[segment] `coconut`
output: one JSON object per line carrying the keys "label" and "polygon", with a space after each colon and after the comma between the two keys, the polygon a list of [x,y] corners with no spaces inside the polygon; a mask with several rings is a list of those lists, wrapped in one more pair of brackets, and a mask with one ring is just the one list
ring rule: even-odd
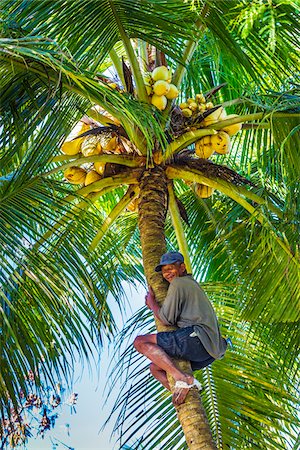
{"label": "coconut", "polygon": [[155,106],[160,110],[164,110],[166,108],[167,104],[167,98],[163,95],[161,96],[154,94],[153,95],[151,99],[151,103]]}
{"label": "coconut", "polygon": [[165,95],[169,92],[170,88],[170,84],[163,80],[159,80],[155,82],[153,86],[153,93],[160,96]]}
{"label": "coconut", "polygon": [[85,180],[87,173],[85,169],[75,166],[74,166],[67,168],[64,172],[64,176],[70,183],[75,184],[81,184],[85,182]]}
{"label": "coconut", "polygon": [[213,188],[203,184],[197,183],[195,185],[195,192],[198,197],[203,198],[207,198],[211,196],[214,190]]}
{"label": "coconut", "polygon": [[184,102],[180,104],[179,107],[181,110],[188,108],[188,103]]}
{"label": "coconut", "polygon": [[169,71],[167,67],[165,66],[157,66],[152,72],[151,76],[154,81],[163,80],[165,81],[169,79]]}
{"label": "coconut", "polygon": [[94,168],[95,170],[99,175],[103,175],[105,168],[105,163],[99,162],[94,162]]}
{"label": "coconut", "polygon": [[196,94],[195,98],[196,102],[201,104],[205,104],[205,98],[203,94],[202,93],[200,94]]}
{"label": "coconut", "polygon": [[[76,139],[67,141],[62,145],[61,150],[64,154],[70,155],[74,155],[78,154],[81,150],[81,145],[84,139],[85,138],[80,138]],[[78,136],[87,131],[91,129],[90,125],[83,123],[77,135],[79,135]]]}
{"label": "coconut", "polygon": [[[228,125],[230,126],[226,126],[221,130],[225,132],[230,136],[232,136],[234,135],[239,131],[240,131],[242,127],[242,123],[235,123],[237,124]],[[226,116],[226,119],[230,119],[232,118],[239,117],[239,116],[235,114],[231,114],[231,115]]]}
{"label": "coconut", "polygon": [[189,109],[193,112],[197,111],[198,110],[198,106],[196,102],[190,102],[188,108],[189,106]]}
{"label": "coconut", "polygon": [[206,108],[207,110],[213,108],[214,106],[212,102],[207,102],[206,104]]}
{"label": "coconut", "polygon": [[183,111],[182,112],[183,116],[188,118],[192,116],[192,112],[191,109],[187,108],[185,108],[181,110]]}
{"label": "coconut", "polygon": [[80,139],[74,139],[76,140],[68,141],[64,142],[64,143],[61,148],[61,150],[64,154],[69,155],[75,155],[79,153],[81,149],[81,144],[82,140]]}
{"label": "coconut", "polygon": [[221,131],[216,134],[211,136],[212,147],[217,153],[221,154],[225,154],[229,152],[230,148],[230,139],[229,135],[225,132]]}
{"label": "coconut", "polygon": [[91,135],[86,137],[83,141],[81,145],[81,151],[84,156],[91,156],[100,154],[102,151],[102,147],[99,141],[99,136],[95,136]]}
{"label": "coconut", "polygon": [[100,174],[97,171],[93,170],[89,172],[88,172],[85,179],[85,186],[86,186],[100,180],[102,178]]}
{"label": "coconut", "polygon": [[206,136],[195,142],[195,152],[198,157],[206,159],[210,157],[214,152],[214,148],[212,146],[211,139],[210,141],[210,136]]}
{"label": "coconut", "polygon": [[167,99],[174,99],[178,97],[179,92],[177,88],[174,84],[169,84],[170,88],[167,94],[166,95]]}

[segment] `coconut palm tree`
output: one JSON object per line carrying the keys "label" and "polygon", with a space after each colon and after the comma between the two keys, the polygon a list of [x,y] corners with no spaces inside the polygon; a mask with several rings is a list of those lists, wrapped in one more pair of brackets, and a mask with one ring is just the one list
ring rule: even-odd
{"label": "coconut palm tree", "polygon": [[[1,129],[1,253],[2,302],[1,407],[3,414],[16,410],[19,389],[25,389],[24,377],[30,369],[53,384],[57,378],[69,375],[71,369],[65,360],[74,359],[74,348],[81,357],[88,356],[91,341],[100,346],[104,335],[111,335],[115,325],[106,297],[111,292],[122,309],[122,281],[145,281],[152,286],[159,302],[163,302],[168,287],[153,270],[166,248],[180,248],[191,272],[206,285],[219,315],[224,332],[233,335],[236,348],[225,359],[199,375],[207,389],[202,397],[192,389],[185,403],[176,409],[185,438],[184,442],[169,401],[154,382],[139,378],[127,405],[129,419],[136,410],[131,400],[147,384],[151,411],[166,416],[147,432],[141,445],[149,447],[204,449],[227,448],[284,448],[287,437],[292,446],[296,428],[295,394],[299,312],[299,252],[296,239],[299,222],[297,133],[299,118],[299,96],[295,67],[299,67],[297,5],[289,1],[137,1],[91,0],[84,2],[60,0],[3,0],[1,55],[2,120]],[[243,124],[241,132],[231,139],[232,150],[228,153],[232,125]],[[166,90],[166,98],[152,86],[157,79]],[[154,75],[156,67],[168,67],[167,75]],[[209,147],[220,152],[209,157],[203,151]],[[148,322],[143,312],[138,314],[142,325]],[[239,115],[226,118],[224,109]],[[179,366],[189,371],[189,363],[182,361]],[[157,331],[166,330],[157,322]]]}

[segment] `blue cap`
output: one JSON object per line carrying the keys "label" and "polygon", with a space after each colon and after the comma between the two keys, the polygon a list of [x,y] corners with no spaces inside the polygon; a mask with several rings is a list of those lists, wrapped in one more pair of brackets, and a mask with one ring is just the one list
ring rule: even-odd
{"label": "blue cap", "polygon": [[179,252],[172,251],[174,252],[170,252],[163,254],[160,260],[160,263],[155,269],[156,272],[160,272],[162,270],[162,266],[170,264],[173,264],[177,262],[183,263],[184,262],[184,258],[182,254]]}

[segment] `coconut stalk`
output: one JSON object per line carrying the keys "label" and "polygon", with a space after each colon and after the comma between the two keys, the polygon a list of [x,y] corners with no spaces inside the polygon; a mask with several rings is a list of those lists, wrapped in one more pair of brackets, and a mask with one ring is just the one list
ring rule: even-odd
{"label": "coconut stalk", "polygon": [[[86,163],[92,163],[96,162],[109,163],[119,164],[128,167],[137,168],[144,164],[146,158],[140,157],[135,157],[119,155],[107,154],[103,154],[84,157],[80,154],[78,157],[76,154],[70,162],[70,156],[59,155],[58,157],[53,158],[53,162],[68,160],[69,161],[64,164],[53,169],[42,175],[43,177],[51,175],[58,172],[63,171],[67,168],[73,166],[80,166]],[[62,156],[62,158],[59,157]]]}
{"label": "coconut stalk", "polygon": [[131,201],[137,196],[138,192],[138,186],[137,185],[133,186],[129,186],[129,187],[126,193],[113,209],[109,215],[105,219],[100,229],[93,240],[90,246],[89,251],[93,251],[99,243],[108,230],[113,224],[120,215]]}
{"label": "coconut stalk", "polygon": [[[168,167],[166,170],[167,174],[170,179],[174,179],[178,178],[183,179],[186,181],[195,181],[209,186],[220,191],[227,196],[231,198],[239,204],[246,210],[264,227],[270,227],[264,215],[262,214],[247,201],[239,192],[239,187],[220,179],[214,179],[206,177],[200,172],[197,171],[187,170],[179,168]],[[300,269],[300,265],[297,260],[291,249],[276,233],[274,229],[270,229],[270,233],[280,246],[285,252],[293,263]]]}
{"label": "coconut stalk", "polygon": [[[159,262],[161,255],[166,252],[165,230],[164,232],[167,209],[167,195],[168,189],[166,176],[162,167],[157,167],[145,171],[140,181],[140,195],[138,219],[138,224],[140,232],[144,269],[147,282],[153,289],[157,301],[161,306],[167,294],[168,285],[161,275],[155,272],[155,267]],[[200,397],[198,390],[193,388],[189,392],[187,398],[183,404],[176,407],[177,416],[182,427],[189,450],[217,450],[213,441],[210,429]],[[175,364],[182,370],[191,374],[190,362],[176,360]],[[159,320],[155,319],[156,327],[158,332],[169,331],[174,329],[174,327],[165,326]],[[168,377],[171,388],[174,386],[174,380],[170,377]]]}
{"label": "coconut stalk", "polygon": [[169,210],[174,230],[175,230],[176,238],[178,243],[179,251],[183,254],[187,271],[188,273],[192,273],[192,269],[191,262],[189,255],[187,242],[185,236],[181,218],[179,210],[176,201],[176,197],[174,191],[173,183],[168,183],[169,203]]}

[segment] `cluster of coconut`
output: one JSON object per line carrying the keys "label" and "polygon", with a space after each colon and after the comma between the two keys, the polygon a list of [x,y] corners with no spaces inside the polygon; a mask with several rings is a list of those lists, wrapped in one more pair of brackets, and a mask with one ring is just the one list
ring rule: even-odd
{"label": "cluster of coconut", "polygon": [[[109,133],[105,133],[98,135],[89,135],[85,137],[74,138],[74,139],[65,141],[61,148],[62,152],[67,155],[76,155],[80,154],[84,157],[99,155],[103,153],[123,153],[124,149],[117,136],[113,136]],[[101,179],[105,169],[105,163],[99,162],[94,162],[82,167],[74,166],[67,168],[64,172],[64,178],[73,184],[83,184],[86,186]],[[91,130],[91,125],[83,124],[79,131],[78,136],[85,132]]]}
{"label": "cluster of coconut", "polygon": [[[241,129],[242,125],[241,123],[226,126],[220,131],[213,135],[205,136],[195,142],[195,152],[198,157],[206,159],[210,157],[215,152],[219,154],[229,154],[231,142],[230,138],[237,133]],[[195,117],[215,107],[211,101],[207,102],[203,94],[201,93],[195,96],[195,98],[190,98],[185,102],[179,105],[184,117],[191,118]],[[206,116],[200,124],[201,127],[208,128],[213,124],[232,118],[238,117],[238,115],[232,114],[227,116],[225,108],[221,107],[211,112],[208,116]],[[206,185],[198,183],[193,183],[192,187],[199,198],[207,198],[211,196],[214,190],[214,189]]]}
{"label": "cluster of coconut", "polygon": [[[231,144],[230,137],[237,133],[241,129],[242,125],[240,122],[232,125],[226,126],[220,131],[213,135],[206,136],[195,142],[195,153],[201,158],[207,159],[215,152],[219,154],[225,154],[229,153]],[[179,105],[183,114],[187,109],[182,107],[187,105],[189,106],[188,110],[193,114],[194,109],[197,113],[212,109],[214,106],[212,102],[205,102],[205,98],[203,94],[197,94],[195,99],[190,99],[188,99],[187,103]],[[236,114],[227,115],[224,107],[220,107],[204,118],[200,125],[207,128],[211,125],[227,119],[238,117]],[[195,102],[191,101],[195,100]]]}
{"label": "cluster of coconut", "polygon": [[164,110],[167,105],[167,101],[177,98],[179,93],[177,87],[171,83],[172,77],[172,73],[166,66],[162,65],[157,67],[150,73],[146,76],[144,80],[147,92],[147,93],[151,98],[151,103],[155,106],[160,110]]}
{"label": "cluster of coconut", "polygon": [[206,102],[204,95],[201,92],[200,94],[196,94],[195,98],[191,98],[187,99],[187,101],[180,104],[179,106],[181,110],[184,117],[189,118],[194,117],[200,113],[202,113],[207,110],[208,110],[214,107],[213,106],[212,102]]}

